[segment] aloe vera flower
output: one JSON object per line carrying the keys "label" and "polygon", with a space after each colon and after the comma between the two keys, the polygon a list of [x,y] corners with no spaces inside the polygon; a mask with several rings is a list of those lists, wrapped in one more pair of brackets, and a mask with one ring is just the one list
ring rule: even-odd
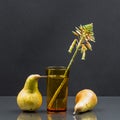
{"label": "aloe vera flower", "polygon": [[[82,60],[85,60],[86,52],[88,50],[92,51],[92,47],[90,43],[91,41],[94,42],[95,42],[95,39],[93,29],[93,23],[92,23],[85,25],[81,25],[77,27],[75,27],[75,31],[71,31],[73,32],[73,34],[78,38],[74,40],[69,49],[70,54],[71,53],[75,45],[79,47],[79,51],[80,50],[82,54]],[[78,45],[79,41],[81,44],[79,44],[79,46]],[[75,40],[77,40],[77,41],[75,44]]]}

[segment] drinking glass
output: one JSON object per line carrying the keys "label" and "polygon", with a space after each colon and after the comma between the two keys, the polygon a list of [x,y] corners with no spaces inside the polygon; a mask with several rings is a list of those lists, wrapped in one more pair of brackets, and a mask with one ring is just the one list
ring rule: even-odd
{"label": "drinking glass", "polygon": [[[64,74],[66,70],[66,67],[64,66],[49,66],[49,68],[48,66],[46,70],[47,78],[47,96],[46,94],[47,100],[47,111],[56,112],[65,111],[67,110],[67,106],[68,92],[68,84],[69,74],[69,70],[65,76]],[[49,104],[58,88],[61,84],[64,80],[65,82],[59,93],[51,106],[49,106]]]}

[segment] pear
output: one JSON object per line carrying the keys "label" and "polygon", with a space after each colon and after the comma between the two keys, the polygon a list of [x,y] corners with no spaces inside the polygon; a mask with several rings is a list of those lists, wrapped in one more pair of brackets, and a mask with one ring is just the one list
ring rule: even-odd
{"label": "pear", "polygon": [[75,100],[76,104],[74,108],[74,114],[82,112],[85,112],[93,109],[96,105],[98,101],[96,94],[91,90],[89,89],[84,89],[80,91],[76,94]]}
{"label": "pear", "polygon": [[24,111],[35,111],[39,109],[42,104],[42,96],[38,88],[38,80],[42,77],[38,74],[33,74],[29,76],[28,77],[25,82],[23,89],[18,93],[17,98],[17,103],[20,109]]}

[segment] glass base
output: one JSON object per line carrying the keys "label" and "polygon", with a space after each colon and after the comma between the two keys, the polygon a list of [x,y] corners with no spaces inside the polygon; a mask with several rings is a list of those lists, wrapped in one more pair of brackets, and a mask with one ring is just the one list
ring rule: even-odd
{"label": "glass base", "polygon": [[47,112],[66,112],[67,111],[66,107],[65,109],[48,109],[47,107]]}

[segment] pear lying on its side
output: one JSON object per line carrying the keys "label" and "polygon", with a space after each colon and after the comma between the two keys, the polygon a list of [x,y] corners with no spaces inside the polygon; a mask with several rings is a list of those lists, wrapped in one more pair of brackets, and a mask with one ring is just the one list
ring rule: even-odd
{"label": "pear lying on its side", "polygon": [[84,90],[79,91],[76,96],[75,99],[76,104],[74,108],[74,115],[76,113],[85,112],[89,110],[91,110],[96,106],[98,99],[97,101],[97,96],[96,95],[92,90],[88,89],[84,89]]}
{"label": "pear lying on its side", "polygon": [[17,103],[20,109],[24,111],[35,111],[40,108],[40,107],[42,103],[42,96],[38,88],[38,80],[40,79],[40,75],[38,74],[35,74],[28,76],[28,78],[27,78],[23,88],[19,93],[17,97]]}

